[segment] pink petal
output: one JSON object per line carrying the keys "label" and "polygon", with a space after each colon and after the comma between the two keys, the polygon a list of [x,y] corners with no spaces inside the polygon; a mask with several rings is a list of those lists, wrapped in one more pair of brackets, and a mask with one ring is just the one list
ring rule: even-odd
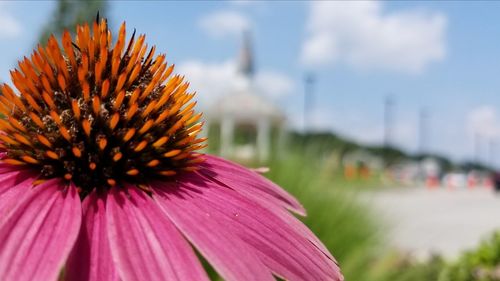
{"label": "pink petal", "polygon": [[[3,177],[3,181],[0,185],[0,223],[8,217],[7,214],[12,212],[15,210],[15,206],[22,202],[18,199],[33,187],[33,182],[35,179],[35,177],[31,177],[27,174],[20,172],[10,172],[9,176]],[[19,179],[23,179],[23,180],[18,183]],[[1,185],[5,183],[5,186]]]}
{"label": "pink petal", "polygon": [[0,173],[5,173],[18,171],[20,167],[18,166],[13,165],[4,163],[0,163]]}
{"label": "pink petal", "polygon": [[111,255],[107,232],[106,209],[106,196],[99,195],[94,191],[85,198],[83,204],[83,221],[78,239],[69,257],[66,268],[66,280],[78,281],[119,280]]}
{"label": "pink petal", "polygon": [[[290,280],[343,280],[339,269],[334,260],[330,259],[327,254],[322,251],[304,233],[288,222],[292,217],[285,220],[268,209],[239,194],[233,190],[215,183],[194,173],[190,173],[179,177],[175,183],[165,183],[155,190],[159,196],[154,197],[159,201],[175,223],[192,242],[203,253],[196,238],[192,239],[192,236],[215,232],[227,238],[217,242],[229,245],[242,255],[247,255],[249,251],[258,256],[261,261],[275,274]],[[230,240],[238,237],[248,246],[238,250]],[[233,266],[234,260],[223,260],[224,265],[228,267]],[[239,280],[254,280],[251,278],[235,278]],[[207,256],[208,261],[212,263],[212,258]],[[213,267],[222,266],[215,263]]]}
{"label": "pink petal", "polygon": [[12,187],[28,178],[35,178],[35,173],[25,169],[15,169],[15,166],[6,164],[4,163],[0,163],[0,196],[5,193],[9,191]]}
{"label": "pink petal", "polygon": [[[218,218],[211,215],[213,211],[205,209],[205,206],[199,206],[197,200],[192,196],[191,192],[164,192],[162,188],[154,189],[158,192],[153,195],[170,217],[175,224],[197,249],[200,253],[204,255],[211,264],[224,279],[229,281],[233,280],[237,281],[254,280],[275,280],[270,272],[251,249],[241,239],[234,235],[233,231],[226,231],[225,228],[218,225]],[[173,186],[166,184],[166,188],[176,190],[177,186]]]}
{"label": "pink petal", "polygon": [[299,220],[290,213],[285,210],[276,208],[269,207],[269,210],[273,212],[273,214],[277,216],[284,221],[298,233],[305,238],[311,242],[316,247],[326,255],[330,259],[337,263],[337,262],[326,247],[312,231],[305,225]]}
{"label": "pink petal", "polygon": [[212,155],[204,155],[205,162],[200,165],[204,168],[200,172],[205,176],[223,183],[243,195],[253,200],[265,200],[276,205],[282,206],[300,215],[305,215],[306,212],[302,205],[292,196],[275,184],[259,174],[237,164]]}
{"label": "pink petal", "polygon": [[6,212],[6,216],[0,219],[0,270],[0,280],[56,280],[68,255],[77,237],[81,221],[81,203],[75,188],[65,186],[64,182],[57,180],[51,180],[43,184],[24,190],[17,199],[19,202],[12,211]]}
{"label": "pink petal", "polygon": [[106,208],[108,224],[108,234],[112,255],[120,276],[124,280],[209,280],[193,250],[155,202],[143,192],[134,187],[111,189],[108,195]]}
{"label": "pink petal", "polygon": [[[298,201],[275,184],[263,177],[239,165],[217,157],[209,155],[204,155],[207,169],[201,170],[201,173],[215,182],[229,187],[246,196],[250,199],[264,206],[282,219],[313,243],[318,248],[326,254],[330,259],[334,260],[334,258],[323,244],[305,225],[290,214],[281,208],[275,208],[278,206],[283,206],[301,215],[305,215],[305,211]],[[208,170],[212,169],[216,171]]]}
{"label": "pink petal", "polygon": [[[334,257],[329,252],[322,242],[301,222],[288,212],[282,208],[284,204],[276,203],[275,197],[270,196],[269,194],[256,192],[251,192],[251,187],[243,189],[241,188],[233,188],[233,186],[237,186],[239,184],[233,180],[218,180],[213,177],[213,172],[201,170],[201,173],[214,182],[218,184],[226,186],[233,189],[243,194],[253,201],[265,207],[285,221],[298,232],[309,240],[326,255],[334,261]],[[267,183],[274,185],[273,189],[279,189],[281,188],[264,178]],[[295,210],[295,211],[305,215],[305,209]],[[300,203],[294,204],[301,208]],[[220,174],[226,174],[223,170]],[[288,205],[288,209],[292,209],[292,207]],[[236,175],[231,174],[230,176],[236,177]],[[295,200],[293,197],[288,200]],[[240,167],[241,170],[246,168]],[[228,182],[232,185],[228,186]]]}

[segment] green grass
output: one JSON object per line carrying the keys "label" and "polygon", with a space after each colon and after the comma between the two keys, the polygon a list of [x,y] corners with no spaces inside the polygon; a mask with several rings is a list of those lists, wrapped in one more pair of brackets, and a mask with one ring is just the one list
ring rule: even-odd
{"label": "green grass", "polygon": [[482,241],[477,248],[466,251],[455,261],[450,262],[444,269],[439,276],[439,281],[500,281],[500,232],[495,232],[487,239]]}
{"label": "green grass", "polygon": [[337,259],[347,280],[372,280],[367,269],[376,257],[380,240],[376,219],[372,217],[369,209],[357,202],[356,193],[351,191],[356,190],[361,186],[375,186],[381,184],[373,180],[345,180],[341,174],[325,168],[323,161],[319,161],[314,156],[300,153],[292,153],[281,159],[272,161],[270,165],[270,172],[265,175],[297,197],[307,210],[308,216],[303,219],[304,223],[318,236]]}

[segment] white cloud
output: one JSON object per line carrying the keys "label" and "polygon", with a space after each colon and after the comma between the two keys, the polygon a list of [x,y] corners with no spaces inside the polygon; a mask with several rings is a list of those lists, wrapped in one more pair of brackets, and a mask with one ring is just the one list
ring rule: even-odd
{"label": "white cloud", "polygon": [[240,35],[244,31],[250,29],[251,25],[250,21],[243,15],[239,12],[227,10],[228,11],[221,11],[215,12],[206,16],[202,18],[199,22],[200,27],[204,30],[210,35],[216,37],[223,37],[229,35]]}
{"label": "white cloud", "polygon": [[467,115],[466,122],[467,130],[470,136],[474,136],[476,133],[482,137],[491,138],[496,138],[500,137],[500,120],[498,114],[496,110],[493,106],[482,106],[471,110]]}
{"label": "white cloud", "polygon": [[178,73],[185,75],[187,79],[191,84],[190,88],[196,91],[198,99],[203,106],[210,105],[210,103],[216,100],[224,94],[229,92],[233,86],[234,81],[236,74],[236,63],[229,61],[223,63],[217,64],[204,63],[199,61],[188,61],[178,65],[177,69]]}
{"label": "white cloud", "polygon": [[294,85],[291,79],[287,76],[281,73],[272,71],[264,71],[262,72],[258,72],[255,78],[255,82],[258,89],[263,94],[272,98],[278,98],[289,94],[293,91]]}
{"label": "white cloud", "polygon": [[447,22],[446,16],[440,13],[420,10],[413,10],[390,12],[384,11],[382,2],[366,1],[319,1],[311,3],[311,8],[307,25],[307,37],[302,47],[301,60],[306,66],[313,67],[336,63],[345,63],[360,69],[378,69],[413,73],[422,71],[429,64],[443,59],[446,55],[445,40],[445,34]]}
{"label": "white cloud", "polygon": [[[190,88],[196,91],[201,106],[205,107],[209,106],[215,102],[221,97],[232,92],[241,87],[245,80],[237,70],[237,65],[235,61],[228,61],[220,63],[206,63],[194,60],[179,64],[177,69],[178,73],[186,76],[191,84]],[[273,71],[256,72],[255,81],[255,86],[259,94],[272,99],[278,98],[291,93],[294,87],[293,81],[285,75],[281,73]]]}
{"label": "white cloud", "polygon": [[5,9],[5,4],[0,3],[0,38],[12,38],[17,36],[20,35],[22,30],[21,25],[12,15],[8,14],[6,7]]}

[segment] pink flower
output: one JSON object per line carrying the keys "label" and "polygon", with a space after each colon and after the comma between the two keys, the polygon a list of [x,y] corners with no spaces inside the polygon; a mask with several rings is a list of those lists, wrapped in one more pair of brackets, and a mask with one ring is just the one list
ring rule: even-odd
{"label": "pink flower", "polygon": [[204,140],[196,137],[202,126],[190,100],[195,95],[187,92],[188,84],[178,75],[171,77],[173,66],[167,67],[164,54],[154,58],[154,47],[147,53],[143,35],[125,42],[125,24],[121,28],[115,46],[110,48],[112,39],[105,20],[78,27],[75,42],[67,31],[62,36],[62,49],[53,36],[46,47],[40,47],[28,58],[19,63],[19,70],[11,71],[13,82],[19,94],[7,85],[1,86],[0,111],[7,119],[0,119],[2,154],[0,168],[0,280],[107,280],[208,280],[207,276],[197,257],[193,247],[227,280],[274,280],[274,275],[288,280],[343,280],[335,260],[321,242],[288,211],[303,215],[305,211],[295,198],[257,173],[220,158],[195,152]]}

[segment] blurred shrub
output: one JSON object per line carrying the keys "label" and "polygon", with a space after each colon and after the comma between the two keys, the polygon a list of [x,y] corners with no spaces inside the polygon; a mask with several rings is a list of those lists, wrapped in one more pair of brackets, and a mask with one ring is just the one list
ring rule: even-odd
{"label": "blurred shrub", "polygon": [[371,212],[357,201],[353,192],[345,192],[350,189],[347,184],[356,186],[356,182],[338,184],[344,180],[324,172],[323,162],[315,154],[302,150],[289,151],[285,157],[273,160],[270,164],[270,172],[265,175],[295,196],[306,208],[308,215],[302,221],[316,234],[337,259],[347,280],[372,280],[367,269],[373,262],[376,256],[376,247],[378,243],[378,232],[377,221],[371,216]]}
{"label": "blurred shrub", "polygon": [[455,262],[447,266],[440,275],[439,281],[495,281],[500,280],[500,232],[493,234],[491,238],[482,242],[476,249],[466,252]]}
{"label": "blurred shrub", "polygon": [[393,252],[379,259],[374,267],[372,280],[387,281],[431,281],[438,280],[438,277],[445,264],[444,260],[438,256],[434,256],[426,261],[418,261],[413,256],[401,254],[397,252]]}

